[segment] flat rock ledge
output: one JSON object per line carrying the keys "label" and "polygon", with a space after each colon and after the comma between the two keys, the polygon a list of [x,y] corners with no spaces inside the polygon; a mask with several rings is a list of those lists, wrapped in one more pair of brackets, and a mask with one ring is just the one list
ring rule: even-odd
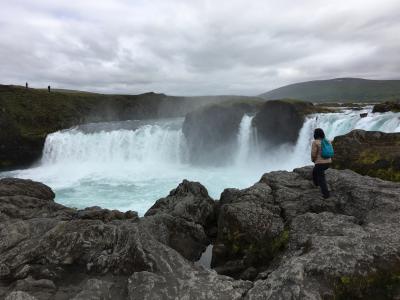
{"label": "flat rock ledge", "polygon": [[[222,299],[400,299],[400,184],[360,175],[348,170],[327,170],[327,177],[332,193],[331,199],[323,200],[319,190],[311,184],[311,167],[305,167],[289,172],[281,171],[264,174],[259,182],[244,190],[226,189],[217,202],[210,198],[207,191],[200,183],[184,181],[166,197],[157,201],[141,219],[134,211],[124,212],[93,207],[82,210],[68,208],[54,202],[54,193],[47,186],[33,181],[9,178],[0,180],[0,299],[14,300],[21,299]],[[209,244],[213,244],[212,269],[205,268],[196,263]]]}

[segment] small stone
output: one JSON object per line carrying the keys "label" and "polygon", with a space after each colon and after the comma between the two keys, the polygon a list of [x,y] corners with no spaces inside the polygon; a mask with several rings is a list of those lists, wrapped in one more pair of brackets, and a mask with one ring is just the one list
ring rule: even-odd
{"label": "small stone", "polygon": [[5,299],[6,300],[37,300],[37,298],[32,296],[29,294],[25,292],[19,291],[13,291],[15,292],[11,292]]}
{"label": "small stone", "polygon": [[10,275],[10,271],[9,267],[5,264],[0,264],[0,279],[5,278],[9,275]]}
{"label": "small stone", "polygon": [[253,280],[257,277],[258,273],[257,269],[253,267],[251,267],[247,269],[240,275],[240,279],[244,280],[248,280],[252,281]]}
{"label": "small stone", "polygon": [[24,265],[23,268],[16,273],[15,278],[22,279],[28,276],[28,275],[31,270],[32,269],[30,265]]}

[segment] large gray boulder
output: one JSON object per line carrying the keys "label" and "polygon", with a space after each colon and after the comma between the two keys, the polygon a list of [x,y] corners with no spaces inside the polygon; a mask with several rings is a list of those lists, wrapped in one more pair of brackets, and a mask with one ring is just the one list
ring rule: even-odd
{"label": "large gray boulder", "polygon": [[152,236],[153,238],[177,251],[187,259],[191,261],[197,261],[210,243],[210,241],[202,225],[187,221],[184,218],[174,217],[168,214],[162,213],[141,219],[141,223]]}
{"label": "large gray boulder", "polygon": [[338,169],[350,169],[364,175],[374,176],[382,179],[400,182],[400,133],[386,133],[375,131],[354,130],[345,135],[335,137],[333,144],[335,151],[335,156],[333,162],[333,166]]}
{"label": "large gray boulder", "polygon": [[323,201],[320,192],[313,184],[311,178],[312,168],[303,168],[294,171],[296,172],[278,171],[271,172],[263,175],[260,182],[268,185],[271,189],[274,196],[274,201],[281,209],[281,215],[285,220],[290,222],[296,216],[310,211],[314,212],[331,211],[335,209],[335,205],[333,201]]}
{"label": "large gray boulder", "polygon": [[380,103],[374,105],[373,109],[373,113],[382,113],[391,111],[394,112],[400,112],[400,99],[396,101],[388,101]]}
{"label": "large gray boulder", "polygon": [[210,236],[216,226],[215,201],[209,197],[206,188],[197,182],[191,182],[184,180],[176,189],[172,190],[168,196],[160,199],[146,212],[144,221],[147,227],[158,240],[176,250],[186,258],[192,261],[197,261],[210,243]]}
{"label": "large gray boulder", "polygon": [[212,266],[220,273],[232,276],[238,278],[252,279],[257,273],[248,269],[257,266],[264,266],[270,261],[283,245],[285,237],[284,224],[283,220],[280,215],[280,208],[274,204],[272,192],[271,188],[267,184],[259,183],[249,188],[243,190],[227,189],[222,193],[220,203],[218,223],[218,235],[213,250]]}
{"label": "large gray boulder", "polygon": [[359,175],[351,171],[328,170],[327,180],[332,190],[332,198],[323,201],[317,189],[312,188],[310,178],[311,168],[303,168],[290,172],[275,172],[264,175],[261,181],[271,186],[277,203],[281,207],[289,228],[289,240],[285,251],[265,272],[260,274],[252,289],[246,295],[246,299],[392,299],[399,295],[400,287],[399,273],[400,253],[399,215],[400,211],[400,184],[393,183]]}
{"label": "large gray boulder", "polygon": [[[148,300],[159,299],[224,299],[228,300],[233,299],[242,299],[243,295],[252,287],[252,283],[247,281],[238,281],[231,278],[219,275],[214,271],[206,270],[202,268],[187,264],[187,262],[183,260],[181,256],[174,256],[167,260],[172,263],[170,267],[173,272],[151,272],[145,271],[133,273],[128,282],[128,299],[144,299]],[[164,265],[165,255],[163,256],[155,257],[157,264]]]}
{"label": "large gray boulder", "polygon": [[213,222],[215,218],[214,210],[215,208],[215,203],[213,199],[209,197],[207,189],[204,186],[197,182],[191,182],[184,180],[176,189],[172,190],[168,196],[160,199],[146,212],[145,216],[149,216],[164,213],[170,214],[172,216],[183,218],[188,221],[196,223],[205,226]]}
{"label": "large gray boulder", "polygon": [[[187,224],[200,227],[199,231],[205,233],[201,225],[176,216],[162,213],[143,218],[138,220],[133,213],[126,215],[96,208],[79,211],[54,203],[52,191],[43,185],[32,181],[15,179],[1,179],[0,184],[0,210],[1,214],[0,229],[0,298],[21,299],[130,299],[152,298],[154,294],[162,296],[164,291],[151,288],[152,282],[142,280],[140,274],[150,274],[150,277],[161,278],[169,282],[168,287],[178,299],[193,295],[208,299],[210,295],[217,295],[222,299],[238,299],[251,287],[251,283],[239,282],[194,265],[175,250],[163,243],[160,231],[170,236],[171,224],[175,226],[175,231]],[[192,235],[184,234],[175,239],[182,243]],[[160,215],[158,223],[163,229],[154,229],[153,220]],[[202,288],[208,291],[205,295]]]}

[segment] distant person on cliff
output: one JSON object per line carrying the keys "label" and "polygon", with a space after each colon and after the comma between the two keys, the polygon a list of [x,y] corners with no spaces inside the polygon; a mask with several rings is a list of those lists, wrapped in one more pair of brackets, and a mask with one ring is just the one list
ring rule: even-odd
{"label": "distant person on cliff", "polygon": [[28,82],[26,82],[26,89],[28,89]]}
{"label": "distant person on cliff", "polygon": [[311,155],[311,159],[315,165],[313,169],[313,181],[315,185],[320,187],[321,192],[324,198],[329,198],[330,194],[327,185],[325,177],[325,172],[330,166],[332,162],[333,152],[333,148],[331,144],[325,137],[325,133],[321,128],[317,128],[314,132],[314,140],[312,144]]}
{"label": "distant person on cliff", "polygon": [[51,89],[50,84],[48,87],[48,91],[50,94]]}

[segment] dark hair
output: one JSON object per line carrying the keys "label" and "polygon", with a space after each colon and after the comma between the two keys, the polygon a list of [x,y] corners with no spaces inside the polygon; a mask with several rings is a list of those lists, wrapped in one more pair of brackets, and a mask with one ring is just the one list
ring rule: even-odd
{"label": "dark hair", "polygon": [[325,134],[323,130],[320,128],[316,128],[314,131],[314,139],[323,139],[325,138]]}

